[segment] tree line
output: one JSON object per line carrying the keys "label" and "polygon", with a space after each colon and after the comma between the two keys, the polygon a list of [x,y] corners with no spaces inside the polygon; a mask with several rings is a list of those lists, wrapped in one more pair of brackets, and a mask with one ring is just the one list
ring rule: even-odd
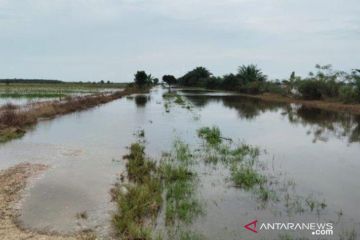
{"label": "tree line", "polygon": [[[252,94],[273,93],[285,96],[300,98],[310,100],[321,100],[332,99],[347,103],[360,103],[360,69],[354,69],[349,72],[334,70],[331,65],[326,65],[322,66],[317,64],[314,71],[310,72],[307,77],[301,77],[292,72],[288,79],[278,80],[269,80],[258,66],[251,64],[249,65],[243,65],[239,66],[236,73],[232,73],[221,76],[214,76],[206,67],[197,67],[178,78],[172,75],[164,75],[161,80],[169,86],[176,85],[188,87],[197,87],[209,89],[227,90],[236,91],[241,93]],[[152,76],[147,74],[143,71],[139,71],[135,76],[135,82],[140,82],[148,84],[158,84],[158,78],[154,82]]]}

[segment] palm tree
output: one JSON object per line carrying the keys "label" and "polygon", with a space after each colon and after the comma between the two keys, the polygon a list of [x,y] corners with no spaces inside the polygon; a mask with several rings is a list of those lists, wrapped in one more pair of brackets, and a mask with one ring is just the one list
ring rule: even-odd
{"label": "palm tree", "polygon": [[262,73],[262,71],[255,65],[251,64],[249,65],[243,65],[238,68],[238,72],[237,76],[244,82],[253,82],[258,81],[262,82],[266,81],[267,77],[267,76]]}

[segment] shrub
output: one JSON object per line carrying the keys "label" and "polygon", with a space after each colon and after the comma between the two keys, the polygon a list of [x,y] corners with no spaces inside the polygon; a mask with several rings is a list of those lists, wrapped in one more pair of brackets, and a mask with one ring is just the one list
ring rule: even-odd
{"label": "shrub", "polygon": [[321,93],[322,97],[333,98],[338,97],[339,93],[340,84],[338,83],[334,80],[330,80],[328,81],[321,81],[320,86],[321,86],[319,90]]}
{"label": "shrub", "polygon": [[207,127],[203,127],[198,130],[198,136],[203,139],[210,145],[214,146],[219,145],[222,141],[220,129],[217,127],[211,127],[213,128]]}
{"label": "shrub", "polygon": [[213,89],[219,88],[220,87],[222,83],[222,79],[217,77],[211,77],[209,78],[208,78],[205,84],[206,86],[206,88]]}
{"label": "shrub", "polygon": [[286,89],[281,87],[281,85],[271,82],[266,82],[268,83],[264,83],[264,87],[263,91],[266,92],[274,93],[276,94],[283,95],[283,96],[287,95],[287,91]]}
{"label": "shrub", "polygon": [[353,103],[360,102],[360,96],[358,93],[356,88],[352,86],[346,85],[347,86],[342,86],[339,91],[339,96],[340,100],[344,102],[345,103]]}
{"label": "shrub", "polygon": [[263,92],[264,92],[264,83],[259,81],[254,81],[256,82],[250,82],[246,84],[245,85],[240,87],[240,92],[250,94],[259,94]]}
{"label": "shrub", "polygon": [[322,95],[320,90],[322,86],[320,85],[322,85],[320,81],[312,79],[307,80],[301,81],[300,81],[298,85],[298,89],[304,99],[312,100],[321,99]]}

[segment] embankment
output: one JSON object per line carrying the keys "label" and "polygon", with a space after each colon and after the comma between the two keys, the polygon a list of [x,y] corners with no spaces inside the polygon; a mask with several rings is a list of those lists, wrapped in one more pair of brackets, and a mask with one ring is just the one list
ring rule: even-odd
{"label": "embankment", "polygon": [[8,104],[0,108],[0,142],[4,142],[23,136],[28,128],[35,125],[40,120],[45,118],[46,119],[73,112],[88,109],[114,100],[130,94],[147,91],[147,89],[127,88],[125,90],[112,93],[113,94],[99,94],[77,97],[68,98],[62,101],[50,101],[34,104],[24,107]]}

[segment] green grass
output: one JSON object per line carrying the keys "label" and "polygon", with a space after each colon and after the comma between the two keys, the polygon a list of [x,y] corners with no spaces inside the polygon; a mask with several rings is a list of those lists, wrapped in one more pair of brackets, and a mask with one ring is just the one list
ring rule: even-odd
{"label": "green grass", "polygon": [[194,181],[195,179],[195,173],[191,171],[188,167],[183,164],[177,165],[177,166],[170,163],[164,163],[160,166],[166,194],[166,203],[165,219],[167,224],[174,224],[176,220],[178,220],[187,223],[191,223],[191,222],[195,216],[199,215],[202,211],[200,202],[194,197],[195,187]]}
{"label": "green grass", "polygon": [[165,220],[166,224],[171,225],[177,224],[179,222],[190,224],[194,218],[202,213],[202,207],[200,202],[195,195],[197,176],[195,172],[191,168],[192,164],[194,163],[192,154],[189,145],[188,145],[178,139],[174,142],[172,151],[163,158],[160,167],[161,175],[164,183],[165,199]]}
{"label": "green grass", "polygon": [[[129,161],[126,166],[128,175],[129,183],[115,186],[114,194],[118,209],[113,218],[113,224],[119,236],[125,239],[150,239],[154,238],[153,223],[158,216],[160,209],[163,208],[165,212],[165,224],[173,226],[179,223],[189,224],[198,215],[202,212],[201,204],[195,196],[196,184],[196,174],[192,171],[190,167],[192,155],[188,146],[179,140],[175,141],[171,153],[165,155],[158,164],[145,156],[145,147],[140,143],[135,143],[131,145],[129,154],[123,157]],[[120,191],[125,187],[126,191]],[[190,238],[181,238],[184,239],[192,239]]]}
{"label": "green grass", "polygon": [[144,223],[149,219],[156,218],[162,204],[162,184],[155,163],[146,158],[144,150],[144,146],[138,143],[133,143],[130,148],[130,153],[124,157],[128,160],[127,169],[130,184],[125,185],[126,191],[115,190],[116,201],[118,209],[117,213],[113,216],[113,223],[119,236],[126,239],[152,239],[152,228]]}
{"label": "green grass", "polygon": [[220,129],[218,127],[212,126],[214,127],[205,127],[198,129],[198,137],[199,137],[207,142],[206,143],[210,145],[211,146],[215,146],[219,145],[222,141]]}
{"label": "green grass", "polygon": [[184,105],[185,103],[184,99],[179,95],[176,95],[175,103],[180,105]]}
{"label": "green grass", "polygon": [[191,111],[193,109],[193,105],[187,100],[182,96],[177,94],[176,92],[170,92],[163,94],[164,104],[165,110],[167,113],[171,111],[170,110],[171,106],[173,106],[173,103],[177,105],[181,106],[181,107]]}
{"label": "green grass", "polygon": [[246,189],[246,190],[254,188],[256,186],[261,186],[266,180],[266,178],[257,172],[253,167],[249,166],[240,166],[240,167],[234,164],[231,168],[231,179],[234,183],[236,187],[238,187]]}
{"label": "green grass", "polygon": [[[262,202],[266,202],[271,199],[276,199],[276,195],[274,191],[270,190],[266,185],[267,178],[256,168],[256,163],[260,154],[259,148],[246,144],[234,145],[232,141],[228,138],[223,137],[219,128],[215,126],[211,127],[201,127],[197,132],[199,138],[204,140],[206,143],[201,151],[205,154],[204,158],[207,163],[215,164],[221,163],[229,169],[230,175],[230,179],[233,183],[235,187],[248,191],[250,190],[255,193],[258,199]],[[230,140],[225,142],[223,139]]]}
{"label": "green grass", "polygon": [[100,93],[107,90],[114,90],[123,88],[128,85],[123,83],[109,84],[73,83],[55,83],[51,84],[47,83],[14,83],[7,85],[3,83],[0,83],[0,98],[58,98],[67,96],[71,95]]}
{"label": "green grass", "polygon": [[193,157],[193,156],[189,147],[189,145],[179,140],[176,140],[174,143],[173,148],[175,151],[175,158],[179,161],[185,164],[190,164]]}
{"label": "green grass", "polygon": [[69,94],[67,94],[59,92],[46,92],[42,93],[38,92],[12,92],[10,93],[0,93],[0,98],[30,98],[28,99],[37,98],[58,98],[62,97],[69,96]]}
{"label": "green grass", "polygon": [[318,211],[319,211],[326,208],[327,207],[327,203],[326,205],[325,201],[319,202],[321,201],[316,200],[312,195],[309,195],[305,200],[306,205],[308,206],[311,212],[315,210]]}
{"label": "green grass", "polygon": [[199,234],[195,232],[186,231],[182,231],[181,230],[179,239],[182,240],[200,240],[205,239],[204,237]]}
{"label": "green grass", "polygon": [[145,147],[139,143],[135,143],[131,145],[130,150],[130,154],[124,156],[124,159],[128,159],[127,168],[128,176],[130,180],[136,182],[143,183],[148,180],[151,179],[152,175],[157,171],[155,162],[146,159],[144,149],[145,151]]}

